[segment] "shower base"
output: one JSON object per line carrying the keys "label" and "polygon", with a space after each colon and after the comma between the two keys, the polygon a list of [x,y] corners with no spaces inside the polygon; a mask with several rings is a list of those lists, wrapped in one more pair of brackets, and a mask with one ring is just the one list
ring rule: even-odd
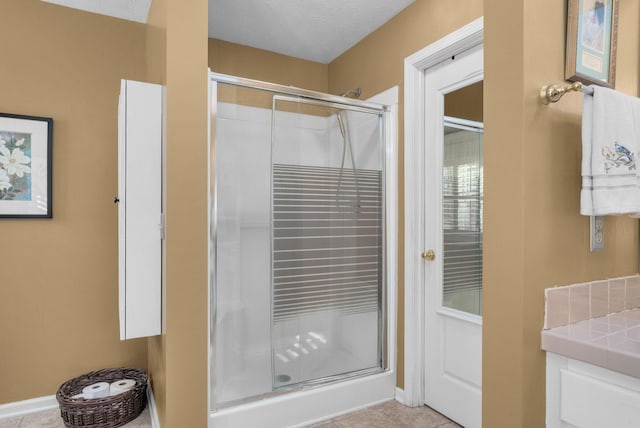
{"label": "shower base", "polygon": [[265,428],[301,427],[395,398],[395,373],[391,371],[381,373],[338,382],[312,389],[289,393],[257,401],[210,413],[209,422],[209,428],[221,428],[258,426]]}
{"label": "shower base", "polygon": [[265,377],[263,370],[259,364],[250,367],[237,376],[221,385],[218,393],[221,400],[221,408],[227,408],[236,405],[247,395],[247,391],[255,391],[255,397],[263,394],[264,389],[261,384],[267,382],[275,386],[275,390],[285,392],[294,389],[300,389],[305,386],[305,382],[309,380],[320,380],[334,376],[338,373],[348,373],[362,371],[362,361],[347,351],[332,349],[326,351],[327,356],[323,358],[322,364],[305,371],[304,379],[298,370],[290,370],[284,369],[277,372],[274,383],[272,379],[263,379],[263,383],[256,381]]}
{"label": "shower base", "polygon": [[[322,384],[338,381],[352,374],[369,374],[375,371],[382,371],[377,354],[378,342],[376,331],[378,314],[374,312],[347,314],[326,312],[302,316],[284,321],[279,321],[275,324],[273,338],[273,350],[268,346],[268,342],[258,343],[241,349],[245,352],[231,352],[231,348],[222,348],[212,361],[217,377],[213,396],[217,405],[213,410],[230,407],[254,399],[264,399],[269,394],[284,392],[309,386],[317,387]],[[327,322],[337,320],[341,322]],[[217,361],[220,365],[215,367]]]}

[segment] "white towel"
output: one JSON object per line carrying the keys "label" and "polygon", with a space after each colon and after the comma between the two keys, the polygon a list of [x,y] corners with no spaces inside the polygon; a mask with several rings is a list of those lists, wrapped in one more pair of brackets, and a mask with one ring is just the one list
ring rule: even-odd
{"label": "white towel", "polygon": [[583,105],[582,134],[582,171],[581,214],[591,216],[615,215],[626,214],[637,215],[640,211],[640,195],[638,155],[640,144],[640,99],[603,87],[591,86],[594,91],[593,96],[585,95]]}

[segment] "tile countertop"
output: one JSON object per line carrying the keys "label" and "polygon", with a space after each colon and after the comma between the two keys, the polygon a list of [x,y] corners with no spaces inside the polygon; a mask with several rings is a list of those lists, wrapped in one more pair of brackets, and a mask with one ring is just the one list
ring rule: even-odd
{"label": "tile countertop", "polygon": [[640,378],[640,309],[634,309],[608,315],[553,328],[542,331],[542,350],[558,354],[632,376]]}

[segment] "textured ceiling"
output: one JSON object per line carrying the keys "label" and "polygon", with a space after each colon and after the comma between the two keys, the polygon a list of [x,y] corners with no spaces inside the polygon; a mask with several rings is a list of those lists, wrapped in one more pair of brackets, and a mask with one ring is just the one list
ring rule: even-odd
{"label": "textured ceiling", "polygon": [[[209,0],[209,37],[267,50],[291,56],[324,63],[330,62],[382,25],[415,0]],[[41,0],[51,3],[123,19],[145,23],[147,19],[152,0]]]}
{"label": "textured ceiling", "polygon": [[287,55],[324,63],[329,63],[412,3],[415,0],[209,0],[209,37],[276,52]]}
{"label": "textured ceiling", "polygon": [[146,23],[150,6],[152,0],[41,0],[43,1],[86,11],[128,20],[144,23]]}

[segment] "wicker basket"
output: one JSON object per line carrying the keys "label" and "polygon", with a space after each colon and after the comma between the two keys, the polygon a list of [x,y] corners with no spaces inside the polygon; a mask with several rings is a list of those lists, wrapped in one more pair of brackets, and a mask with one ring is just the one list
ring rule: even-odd
{"label": "wicker basket", "polygon": [[[114,428],[125,424],[136,418],[145,408],[147,401],[146,390],[148,378],[146,373],[142,370],[129,368],[121,368],[117,369],[105,369],[88,373],[68,381],[61,385],[57,392],[56,397],[59,404],[62,418],[66,427]],[[131,390],[116,395],[93,399],[71,398],[75,395],[81,393],[83,388],[94,383],[101,382],[111,383],[121,379],[131,379],[136,381],[135,387]]]}

